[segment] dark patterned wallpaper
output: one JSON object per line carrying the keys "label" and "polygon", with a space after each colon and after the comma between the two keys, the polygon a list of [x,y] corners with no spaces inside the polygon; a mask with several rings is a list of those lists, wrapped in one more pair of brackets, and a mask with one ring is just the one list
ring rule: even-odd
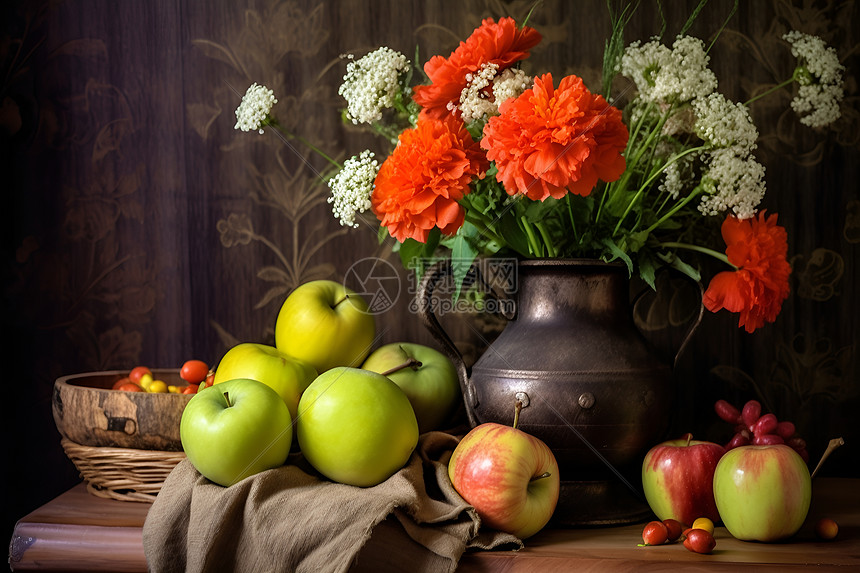
{"label": "dark patterned wallpaper", "polygon": [[[367,147],[384,152],[383,144],[340,122],[338,87],[345,68],[341,53],[364,54],[383,44],[419,59],[448,53],[486,17],[524,19],[533,1],[480,0],[405,2],[263,0],[211,1],[14,0],[3,4],[0,37],[0,187],[2,191],[4,380],[9,391],[3,401],[7,492],[21,493],[8,501],[6,525],[76,482],[77,474],[62,452],[50,412],[51,384],[61,374],[135,366],[176,367],[192,356],[214,362],[236,341],[272,342],[275,317],[285,296],[298,284],[318,277],[342,280],[355,260],[379,256],[400,265],[389,244],[379,245],[374,232],[342,228],[333,217],[318,175],[326,165],[297,142],[236,132],[234,111],[245,88],[255,81],[275,90],[281,124],[341,160]],[[767,168],[768,192],[763,204],[788,230],[793,289],[777,322],[748,335],[736,327],[736,316],[708,314],[678,368],[678,406],[673,428],[705,435],[720,431],[711,404],[720,397],[739,403],[755,396],[779,416],[795,421],[815,460],[831,437],[844,436],[848,444],[828,461],[826,473],[858,475],[856,425],[850,422],[858,406],[858,351],[860,232],[858,88],[860,11],[854,2],[743,1],[712,50],[712,65],[725,96],[741,102],[771,86],[793,69],[794,61],[781,36],[792,28],[822,37],[838,51],[847,74],[841,120],[824,130],[803,127],[789,107],[790,91],[756,102],[750,109],[762,135],[756,155]],[[597,86],[608,19],[604,1],[545,0],[530,18],[545,39],[525,64],[528,69],[578,75]],[[670,348],[695,307],[686,288],[664,289],[636,306],[636,321],[656,342]],[[386,342],[409,340],[433,344],[408,306],[408,280],[404,272],[402,293],[393,309],[378,318]],[[461,346],[472,358],[502,325],[486,317],[467,316],[452,325]],[[733,2],[716,0],[706,6],[689,33],[709,40],[729,13]],[[625,38],[646,40],[662,26],[654,2],[644,1]],[[667,35],[675,34],[696,2],[664,2]]]}

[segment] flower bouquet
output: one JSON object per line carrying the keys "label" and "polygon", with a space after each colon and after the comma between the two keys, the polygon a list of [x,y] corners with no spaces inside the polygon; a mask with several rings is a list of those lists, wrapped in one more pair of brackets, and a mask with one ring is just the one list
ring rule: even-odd
{"label": "flower bouquet", "polygon": [[[381,161],[368,149],[340,164],[312,146],[336,167],[329,179],[331,209],[342,225],[358,227],[362,214],[370,210],[378,217],[380,237],[392,236],[404,264],[413,266],[450,258],[458,295],[475,257],[514,256],[522,258],[570,257],[620,261],[654,288],[657,269],[670,266],[700,281],[699,256],[713,257],[727,266],[710,280],[702,302],[713,313],[723,308],[739,314],[739,325],[750,332],[775,319],[790,291],[786,230],[777,223],[777,216],[758,209],[765,192],[764,168],[754,156],[758,134],[746,103],[732,102],[719,92],[717,78],[709,68],[708,47],[699,39],[685,34],[693,18],[669,46],[658,38],[624,45],[622,31],[634,12],[629,7],[611,14],[612,28],[605,49],[601,93],[590,90],[576,74],[557,79],[549,72],[529,78],[518,66],[542,40],[538,30],[509,18],[487,19],[447,57],[435,55],[423,65],[424,83],[415,81],[415,62],[384,46],[358,59],[350,55],[340,93],[346,102],[344,120],[369,128],[392,143],[391,153]],[[816,37],[792,31],[783,38],[799,62],[793,74],[774,90],[797,86],[792,106],[807,126],[822,126],[839,118],[843,69],[835,52]],[[237,110],[237,128],[247,131],[279,126],[271,107],[278,101],[269,89],[253,84]],[[629,88],[620,94],[611,93],[617,75],[627,79]],[[718,225],[725,246],[713,245]]]}

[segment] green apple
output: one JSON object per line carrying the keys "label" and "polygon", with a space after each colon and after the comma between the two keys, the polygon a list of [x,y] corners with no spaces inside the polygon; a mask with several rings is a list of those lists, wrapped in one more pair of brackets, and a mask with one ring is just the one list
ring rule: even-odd
{"label": "green apple", "polygon": [[256,473],[283,465],[289,453],[292,441],[292,422],[288,408],[277,392],[259,381],[248,379],[234,379],[202,390],[193,396],[184,409],[180,423],[180,438],[187,457],[194,467],[206,478],[223,486],[230,486]]}
{"label": "green apple", "polygon": [[375,320],[363,298],[339,283],[327,280],[318,280],[303,284],[294,290],[285,301],[277,317],[275,328],[275,345],[280,351],[310,364],[320,373],[337,366],[359,367],[370,351],[375,337]]}
{"label": "green apple", "polygon": [[484,423],[474,428],[458,443],[448,463],[448,475],[456,491],[474,508],[485,525],[514,535],[522,539],[532,536],[547,524],[555,511],[560,491],[560,478],[557,462],[550,448],[541,440],[516,428],[495,423]]}
{"label": "green apple", "polygon": [[461,393],[456,369],[450,359],[435,349],[415,343],[392,343],[381,347],[371,353],[362,365],[363,369],[383,374],[397,384],[406,394],[415,412],[420,433],[441,429],[442,424],[449,418],[461,397]]}
{"label": "green apple", "polygon": [[266,384],[278,393],[287,405],[292,419],[296,417],[298,403],[302,393],[319,373],[309,364],[284,354],[274,347],[255,343],[240,343],[227,351],[220,361],[215,372],[214,381],[215,385],[237,378],[250,378]]}
{"label": "green apple", "polygon": [[310,464],[323,475],[336,482],[364,487],[373,486],[386,480],[406,463],[417,444],[419,433],[415,415],[407,397],[395,383],[380,374],[355,368],[337,367],[323,373],[305,390],[299,403],[296,428],[301,452]]}
{"label": "green apple", "polygon": [[716,505],[724,525],[729,532],[738,539],[771,542],[791,537],[799,530],[806,518],[811,500],[811,480],[808,468],[801,456],[790,447],[783,444],[770,445],[750,445],[733,448],[723,455],[716,467],[714,475],[714,494]]}

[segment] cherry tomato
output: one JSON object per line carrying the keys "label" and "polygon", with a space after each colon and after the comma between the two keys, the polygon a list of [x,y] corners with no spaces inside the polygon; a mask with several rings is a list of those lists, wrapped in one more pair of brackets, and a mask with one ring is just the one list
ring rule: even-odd
{"label": "cherry tomato", "polygon": [[188,360],[183,365],[180,371],[180,377],[184,380],[190,383],[198,384],[206,379],[209,369],[208,365],[204,362],[199,360]]}
{"label": "cherry tomato", "polygon": [[823,540],[832,540],[837,536],[839,528],[837,522],[830,518],[823,518],[816,522],[815,531],[817,537]]}
{"label": "cherry tomato", "polygon": [[118,380],[113,384],[112,388],[113,390],[117,390],[124,384],[130,383],[132,381],[128,378],[130,377],[125,377]]}
{"label": "cherry tomato", "polygon": [[705,530],[701,529],[691,529],[687,535],[683,543],[684,547],[693,552],[704,554],[711,553],[716,544],[715,540],[712,534]]}
{"label": "cherry tomato", "polygon": [[665,543],[668,539],[668,530],[665,524],[659,521],[652,521],[645,526],[643,530],[642,537],[645,545],[660,545]]}
{"label": "cherry tomato", "polygon": [[154,380],[147,389],[148,392],[153,393],[168,393],[168,386],[164,381],[160,380]]}
{"label": "cherry tomato", "polygon": [[137,366],[131,370],[128,377],[130,381],[135,383],[139,383],[141,378],[145,374],[151,374],[151,370],[145,366]]}
{"label": "cherry tomato", "polygon": [[118,387],[118,390],[124,391],[135,392],[145,392],[145,390],[139,385],[132,382],[128,382]]}
{"label": "cherry tomato", "polygon": [[677,540],[681,536],[682,530],[682,524],[678,521],[674,519],[664,519],[663,522],[667,529],[668,535],[668,541],[673,542]]}
{"label": "cherry tomato", "polygon": [[699,529],[707,531],[713,536],[714,530],[714,526],[713,521],[706,517],[701,517],[694,520],[694,521],[691,527],[693,529]]}
{"label": "cherry tomato", "polygon": [[184,388],[181,392],[183,394],[196,394],[198,390],[198,386],[195,384],[189,384],[188,386]]}

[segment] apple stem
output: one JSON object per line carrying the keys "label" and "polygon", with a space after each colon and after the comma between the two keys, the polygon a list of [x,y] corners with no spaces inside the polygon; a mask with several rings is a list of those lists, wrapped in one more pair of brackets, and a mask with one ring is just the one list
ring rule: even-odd
{"label": "apple stem", "polygon": [[839,447],[844,444],[844,439],[840,437],[835,439],[830,440],[829,444],[811,475],[811,479],[814,478],[819,469],[823,463],[835,449]]}
{"label": "apple stem", "polygon": [[347,294],[345,294],[342,298],[335,302],[335,303],[332,307],[333,309],[346,300],[349,299],[349,295]]}
{"label": "apple stem", "polygon": [[517,400],[515,404],[515,409],[514,418],[512,426],[515,430],[517,427],[520,413],[523,407],[523,401]]}
{"label": "apple stem", "polygon": [[423,365],[421,361],[417,360],[414,358],[410,357],[407,361],[386,371],[380,374],[387,376],[398,371],[408,367],[412,367],[415,369],[419,368]]}
{"label": "apple stem", "polygon": [[543,474],[536,476],[532,477],[529,482],[534,482],[538,480],[550,477],[552,475],[551,472],[544,472]]}
{"label": "apple stem", "polygon": [[691,442],[693,437],[691,433],[688,433],[687,436],[686,446],[689,446]]}
{"label": "apple stem", "polygon": [[224,392],[223,394],[228,407],[232,407],[232,405],[229,398],[229,394],[228,392]]}

